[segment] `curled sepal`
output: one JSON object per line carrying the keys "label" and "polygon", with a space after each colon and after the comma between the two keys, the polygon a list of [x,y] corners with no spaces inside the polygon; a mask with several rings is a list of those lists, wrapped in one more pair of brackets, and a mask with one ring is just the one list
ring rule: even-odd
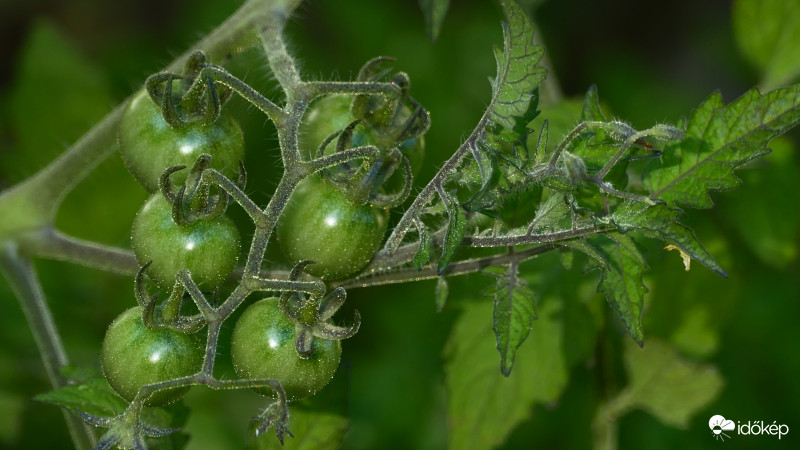
{"label": "curled sepal", "polygon": [[107,427],[108,429],[98,441],[95,450],[102,450],[111,449],[115,444],[118,448],[142,450],[148,449],[144,438],[151,437],[163,437],[178,431],[178,428],[160,428],[142,422],[140,418],[141,414],[140,407],[131,406],[125,412],[116,417],[105,418],[92,415],[77,409],[76,412],[88,423],[97,427]]}
{"label": "curled sepal", "polygon": [[295,343],[297,354],[303,359],[308,359],[314,352],[312,346],[314,335],[311,331],[310,327],[301,323],[295,323]]}
{"label": "curled sepal", "polygon": [[157,327],[155,316],[157,298],[156,294],[142,309],[142,322],[146,327],[151,329]]}
{"label": "curled sepal", "polygon": [[203,51],[199,50],[194,50],[188,57],[184,66],[184,76],[191,80],[195,80],[199,75],[204,67],[207,61],[206,55]]}
{"label": "curled sepal", "polygon": [[397,141],[401,142],[405,140],[420,136],[426,133],[429,128],[431,123],[430,116],[421,104],[411,97],[408,97],[408,101],[413,107],[413,111],[406,121],[403,128],[396,137]]}
{"label": "curled sepal", "polygon": [[148,261],[138,271],[134,281],[134,292],[139,306],[145,309],[150,302],[154,300],[154,298],[151,298],[145,287],[144,279],[144,275],[146,270],[152,263],[152,261]]}
{"label": "curled sepal", "polygon": [[338,130],[333,133],[325,138],[319,146],[316,151],[314,157],[319,158],[324,155],[324,149],[334,140],[342,134],[344,130]]}
{"label": "curled sepal", "polygon": [[247,182],[247,172],[244,164],[242,160],[239,160],[239,171],[236,183],[235,184],[239,189],[244,190],[246,186]]}
{"label": "curled sepal", "polygon": [[167,299],[160,315],[156,314],[158,310],[157,305],[160,292],[150,296],[145,287],[144,276],[146,270],[153,261],[149,261],[138,270],[134,283],[134,290],[137,301],[142,310],[142,320],[144,325],[149,328],[168,328],[183,333],[191,334],[200,330],[206,323],[205,319],[199,314],[187,317],[179,315],[180,302],[186,290],[182,283],[176,282],[170,295]]}
{"label": "curled sepal", "polygon": [[206,90],[206,104],[205,113],[203,117],[200,121],[201,124],[208,125],[214,122],[220,116],[222,103],[220,96],[210,75],[208,72],[204,72],[203,77],[203,81],[205,82]]}
{"label": "curled sepal", "polygon": [[315,261],[311,260],[302,260],[295,265],[290,272],[289,279],[293,281],[297,281],[304,272],[305,274],[305,268],[311,264],[315,264]]}
{"label": "curled sepal", "polygon": [[251,420],[251,428],[255,437],[258,437],[274,426],[276,437],[283,446],[285,436],[295,437],[288,428],[289,416],[288,408],[285,401],[277,400],[267,407],[259,416],[255,417]]}
{"label": "curled sepal", "polygon": [[[383,95],[371,95],[363,94],[355,96],[351,105],[351,111],[355,117],[375,119],[374,115],[377,114],[383,120],[389,119],[394,113],[397,103],[392,101],[388,101]],[[368,61],[362,66],[357,77],[357,81],[372,82],[377,81],[387,76],[392,71],[387,68],[381,68],[381,65],[387,62],[394,62],[395,58],[379,56]],[[402,86],[398,85],[403,93]]]}
{"label": "curled sepal", "polygon": [[[291,291],[286,291],[280,298],[279,306],[284,315],[294,322],[298,320],[298,317],[302,308],[305,304],[305,299],[303,295],[297,292]],[[315,261],[309,260],[302,260],[295,265],[290,272],[289,277],[289,281],[297,281],[305,271],[304,270],[308,265],[316,263]]]}
{"label": "curled sepal", "polygon": [[191,200],[198,195],[198,192],[202,193],[205,187],[207,189],[207,184],[202,184],[202,173],[211,167],[211,163],[212,157],[208,154],[205,153],[198,156],[189,173],[186,180],[185,185],[187,188],[186,194],[189,200]]}
{"label": "curled sepal", "polygon": [[[338,136],[336,148],[336,152],[342,152],[350,148],[351,148],[352,137],[354,133],[355,128],[361,121],[359,118],[350,122],[344,129],[329,136],[332,140],[333,137]],[[323,153],[324,149],[327,144],[324,141],[318,150],[318,154],[320,157]]]}
{"label": "curled sepal", "polygon": [[186,124],[180,117],[176,108],[173,96],[173,80],[176,78],[171,73],[166,82],[163,97],[162,95],[160,106],[162,110],[162,114],[169,127],[178,128]]}
{"label": "curled sepal", "polygon": [[[183,186],[176,193],[169,178],[171,174],[186,166],[176,166],[168,168],[162,173],[159,183],[162,194],[173,207],[172,212],[173,221],[180,226],[185,226],[201,219],[212,219],[224,214],[230,202],[231,198],[227,193],[221,190],[215,194],[211,193],[212,183],[203,179],[203,173],[210,168],[211,156],[207,154],[201,154],[194,163]],[[237,187],[243,187],[246,182],[246,172],[240,162],[240,171],[236,183]]]}
{"label": "curled sepal", "polygon": [[159,178],[159,189],[163,196],[164,196],[168,203],[174,203],[175,199],[177,195],[175,188],[170,179],[170,176],[177,171],[185,169],[187,167],[184,165],[179,165],[166,168]]}
{"label": "curled sepal", "polygon": [[317,337],[330,340],[341,340],[349,338],[356,334],[360,327],[361,320],[360,313],[356,310],[354,314],[354,320],[352,325],[348,327],[337,326],[326,322],[319,322],[313,330],[314,337]]}
{"label": "curled sepal", "polygon": [[[403,202],[408,196],[410,194],[413,183],[413,175],[409,160],[406,156],[401,154],[401,158],[403,169],[402,175],[403,179],[403,187],[398,191],[391,194],[384,194],[378,193],[369,201],[373,206],[386,208],[396,206]],[[399,151],[395,148],[394,150],[399,153]]]}
{"label": "curled sepal", "polygon": [[327,293],[323,298],[320,304],[319,311],[319,319],[323,321],[330,319],[343,305],[346,299],[346,291],[343,287],[338,287]]}
{"label": "curled sepal", "polygon": [[397,60],[392,57],[382,56],[378,56],[366,62],[361,68],[356,79],[362,81],[370,81],[379,79],[388,74],[391,71],[388,69],[378,70],[381,64],[389,62],[394,62]]}
{"label": "curled sepal", "polygon": [[161,72],[150,75],[145,82],[145,88],[148,94],[155,104],[161,105],[166,91],[160,87],[169,81],[170,82],[174,79],[175,75],[168,72]]}
{"label": "curled sepal", "polygon": [[183,206],[185,202],[185,197],[186,187],[184,184],[180,189],[176,195],[172,207],[171,215],[172,219],[177,225],[182,226],[188,226],[191,222],[189,218],[186,214]]}

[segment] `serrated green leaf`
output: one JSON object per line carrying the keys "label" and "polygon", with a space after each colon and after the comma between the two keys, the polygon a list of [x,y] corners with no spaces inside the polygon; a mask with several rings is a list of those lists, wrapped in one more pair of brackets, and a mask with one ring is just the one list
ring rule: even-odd
{"label": "serrated green leaf", "polygon": [[551,155],[554,150],[559,144],[561,139],[569,133],[577,124],[576,122],[581,114],[583,104],[580,100],[570,99],[563,99],[557,103],[548,105],[534,121],[534,127],[547,121],[549,138],[546,147],[539,150],[537,162],[543,162],[545,157]]}
{"label": "serrated green leaf", "polygon": [[762,75],[761,86],[773,88],[790,83],[800,75],[800,10],[796,0],[737,0],[733,6],[732,12],[733,26],[737,42],[744,55],[758,68]]}
{"label": "serrated green leaf", "polygon": [[433,251],[434,243],[433,237],[427,227],[423,225],[418,226],[419,240],[420,243],[417,251],[414,255],[412,261],[413,265],[419,270],[431,260]]}
{"label": "serrated green leaf", "polygon": [[559,224],[569,215],[569,207],[565,200],[564,194],[553,194],[547,198],[544,202],[540,203],[536,211],[536,215],[530,225],[531,231],[535,233],[540,232],[545,232],[559,228]]}
{"label": "serrated green leaf", "polygon": [[449,0],[419,0],[419,4],[425,18],[426,28],[426,32],[430,40],[434,42],[437,40],[443,22],[449,7]]}
{"label": "serrated green leaf", "polygon": [[448,284],[445,277],[437,277],[437,283],[435,289],[435,302],[436,312],[441,312],[445,306],[449,292]]}
{"label": "serrated green leaf", "polygon": [[462,204],[463,208],[469,212],[475,212],[487,210],[495,206],[499,199],[497,188],[503,176],[503,172],[500,168],[497,156],[491,151],[489,155],[490,163],[490,173],[479,190],[468,200]]}
{"label": "serrated green leaf", "polygon": [[129,404],[116,394],[104,378],[92,378],[81,383],[67,386],[34,396],[34,400],[61,406],[70,410],[78,409],[89,414],[100,417],[113,417],[123,412]]}
{"label": "serrated green leaf", "polygon": [[637,408],[645,410],[667,425],[680,428],[687,428],[691,417],[714,399],[722,388],[723,381],[717,370],[712,365],[703,365],[689,362],[680,357],[669,345],[658,340],[651,340],[645,348],[638,348],[630,344],[625,347],[624,360],[629,377],[629,385],[620,393],[618,398],[625,399],[628,408],[633,409]]}
{"label": "serrated green leaf", "polygon": [[699,241],[692,230],[677,221],[680,214],[680,210],[669,208],[664,202],[653,205],[648,205],[642,202],[625,201],[617,209],[612,216],[612,220],[623,233],[632,230],[643,230],[666,242],[676,245],[684,252],[721,276],[728,277],[725,271]]}
{"label": "serrated green leaf", "polygon": [[533,43],[534,28],[530,20],[523,10],[512,0],[504,0],[500,1],[507,21],[503,23],[504,41],[503,49],[495,48],[495,57],[497,65],[497,76],[492,80],[493,98],[488,110],[492,128],[497,126],[509,130],[514,130],[518,125],[518,119],[531,116],[531,104],[537,102],[535,91],[545,78],[546,70],[536,66],[543,56],[543,48]]}
{"label": "serrated green leaf", "polygon": [[503,442],[514,428],[529,417],[535,403],[549,404],[557,400],[566,385],[568,373],[563,353],[563,328],[560,321],[561,301],[543,301],[538,305],[539,317],[525,344],[519,348],[513,373],[507,378],[497,371],[495,340],[492,330],[492,306],[488,301],[468,303],[454,325],[444,353],[445,359],[445,383],[448,395],[447,406],[449,429],[448,447],[452,449],[483,449],[495,447]]}
{"label": "serrated green leaf", "polygon": [[495,276],[495,283],[481,293],[493,299],[494,308],[493,315],[493,329],[496,339],[496,345],[501,357],[501,374],[509,376],[513,367],[516,352],[528,336],[536,318],[536,313],[534,307],[534,294],[525,281],[519,276],[517,264],[512,264],[507,267],[497,267],[488,272]]}
{"label": "serrated green leaf", "polygon": [[254,440],[248,448],[258,450],[332,450],[340,448],[343,438],[349,427],[349,420],[344,416],[333,412],[322,410],[309,410],[298,408],[291,409],[289,427],[294,437],[286,437],[283,446],[273,433],[266,433]]}
{"label": "serrated green leaf", "polygon": [[543,161],[544,157],[547,153],[547,148],[549,140],[549,120],[544,119],[541,126],[535,149],[533,157],[529,155],[529,159],[535,164],[539,164]]}
{"label": "serrated green leaf", "polygon": [[604,293],[609,303],[618,314],[632,337],[641,346],[644,342],[644,337],[641,321],[644,294],[647,290],[643,283],[642,277],[644,270],[638,250],[634,250],[607,237],[602,237],[592,240],[593,245],[608,263],[608,268],[602,269],[602,273],[598,288],[598,292]]}
{"label": "serrated green leaf", "polygon": [[642,265],[643,268],[647,269],[647,262],[641,254],[638,249],[633,239],[629,236],[624,234],[618,233],[607,233],[606,236],[617,244],[624,248],[627,253],[636,259],[638,263]]}
{"label": "serrated green leaf", "polygon": [[767,153],[767,145],[772,138],[783,133],[800,122],[800,85],[760,94],[755,88],[725,107],[719,93],[714,94],[692,113],[684,140],[666,146],[661,157],[650,164],[643,174],[643,184],[649,190],[651,199],[660,199],[672,206],[679,205],[696,208],[707,208],[713,206],[707,191],[733,189],[739,182],[732,172],[737,166]]}
{"label": "serrated green leaf", "polygon": [[596,85],[592,85],[587,91],[581,112],[580,119],[582,121],[601,121],[605,122],[606,120],[600,108],[599,99]]}
{"label": "serrated green leaf", "polygon": [[[590,257],[594,262],[593,264],[597,267],[607,270],[609,266],[604,255],[600,253],[597,249],[584,240],[578,239],[571,240],[565,241],[562,243],[565,247],[580,251]],[[567,253],[571,255],[571,251]]]}
{"label": "serrated green leaf", "polygon": [[448,223],[444,239],[442,245],[442,252],[438,264],[438,274],[442,275],[444,271],[454,256],[462,241],[466,230],[466,218],[463,210],[456,197],[449,193],[445,193],[446,198],[441,200],[444,201],[448,214]]}

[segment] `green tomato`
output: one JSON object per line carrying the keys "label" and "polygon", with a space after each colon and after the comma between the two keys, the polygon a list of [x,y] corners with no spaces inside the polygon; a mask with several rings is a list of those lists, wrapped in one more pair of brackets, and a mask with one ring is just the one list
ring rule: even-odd
{"label": "green tomato", "polygon": [[183,227],[173,221],[171,212],[172,207],[160,193],[152,195],[140,210],[134,221],[132,231],[132,246],[139,265],[152,261],[146,272],[151,279],[163,289],[171,288],[175,281],[177,272],[186,267],[190,272],[195,283],[202,287],[211,287],[220,285],[234,269],[239,255],[240,241],[238,230],[232,220],[224,215],[209,219],[201,219]]}
{"label": "green tomato", "polygon": [[[341,350],[341,341],[314,338],[312,345],[313,353],[306,359],[300,358],[295,348],[295,325],[286,318],[279,307],[279,298],[265,298],[249,306],[238,320],[233,330],[231,346],[231,355],[235,370],[241,379],[274,379],[280,382],[290,400],[298,400],[312,395],[325,386],[333,377],[340,362]],[[267,390],[259,388],[258,392],[268,394]]]}
{"label": "green tomato", "polygon": [[[190,123],[180,128],[173,128],[164,120],[161,110],[143,89],[128,104],[121,119],[119,134],[120,153],[130,172],[141,185],[150,192],[158,191],[158,180],[166,168],[178,165],[184,165],[190,168],[201,154],[209,154],[212,158],[212,166],[230,178],[235,178],[239,170],[239,162],[244,156],[244,141],[242,131],[233,118],[224,114],[211,124],[206,126],[199,123]],[[171,180],[177,184],[183,184],[189,170],[182,170],[171,175]]]}
{"label": "green tomato", "polygon": [[[301,125],[299,137],[300,150],[308,157],[314,156],[318,148],[327,137],[339,130],[343,129],[355,119],[350,110],[350,106],[352,99],[352,95],[329,95],[318,100],[313,104],[307,113]],[[423,135],[401,142],[398,146],[401,152],[407,156],[411,165],[412,172],[416,174],[422,165],[425,151]],[[362,123],[356,126],[352,138],[352,147],[368,145],[374,145],[384,148],[394,145],[394,143],[381,138],[380,130],[372,130]],[[336,147],[336,139],[327,146],[325,154],[331,153]]]}
{"label": "green tomato", "polygon": [[[142,323],[142,311],[140,307],[134,307],[126,311],[116,318],[109,327],[102,344],[102,364],[105,377],[114,390],[127,401],[132,401],[142,386],[192,375],[200,371],[204,355],[204,345],[196,335],[185,334],[169,329],[149,329]],[[163,405],[179,400],[188,391],[189,387],[159,391],[147,400],[146,405],[151,406]]]}
{"label": "green tomato", "polygon": [[380,247],[388,225],[388,211],[367,205],[359,206],[353,204],[333,185],[315,174],[302,181],[293,192],[277,226],[277,239],[284,252],[293,263],[305,260],[316,261],[304,269],[309,273],[327,280],[340,280],[354,274],[367,265]]}

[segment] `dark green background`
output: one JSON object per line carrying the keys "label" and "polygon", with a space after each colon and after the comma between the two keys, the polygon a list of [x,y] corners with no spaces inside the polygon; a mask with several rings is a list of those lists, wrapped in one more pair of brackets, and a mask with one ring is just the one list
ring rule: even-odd
{"label": "dark green background", "polygon": [[[726,382],[721,394],[683,430],[668,428],[646,413],[635,411],[620,420],[620,448],[796,448],[800,431],[800,272],[797,261],[800,161],[796,154],[797,131],[773,146],[776,152],[737,173],[746,183],[736,191],[713,194],[715,209],[691,212],[686,221],[729,273],[725,280],[697,264],[686,274],[675,255],[652,247],[644,253],[652,265],[647,277],[645,334],[673,342],[687,358],[715,363]],[[169,61],[232,12],[240,2],[198,1],[4,1],[0,6],[0,188],[6,188],[35,172]],[[535,15],[565,97],[579,97],[594,83],[607,110],[638,127],[677,121],[717,88],[729,102],[760,81],[757,71],[746,63],[733,38],[728,1],[636,2],[638,1],[545,1]],[[411,74],[412,94],[430,110],[433,124],[427,137],[427,163],[417,183],[425,182],[471,130],[491,96],[487,78],[495,73],[492,45],[501,44],[500,9],[491,1],[454,1],[435,46],[426,39],[422,16],[415,1],[327,1],[306,2],[290,22],[287,38],[305,77],[350,79],[365,60],[381,54],[397,57],[396,67]],[[344,364],[332,389],[346,389],[352,426],[344,444],[348,448],[443,448],[447,438],[440,353],[462,297],[472,298],[488,278],[476,275],[451,281],[451,304],[440,314],[434,312],[432,282],[349,291],[350,306],[359,308],[364,322],[358,335],[345,343]],[[3,280],[0,284],[0,448],[70,448],[59,409],[26,400],[49,387],[20,308]],[[132,279],[52,261],[36,261],[42,281],[73,364],[96,366],[104,329],[116,315],[133,304]],[[128,175],[116,154],[68,197],[56,223],[68,233],[113,245],[127,246],[131,220],[146,194]],[[590,421],[603,390],[596,368],[589,363],[572,370],[569,386],[557,405],[535,407],[531,419],[517,428],[505,445],[509,448],[586,448],[591,445]],[[239,448],[244,444],[247,419],[257,411],[259,398],[248,393],[214,393],[198,388],[185,402],[196,412],[189,416],[190,448]],[[251,194],[259,202],[265,202],[281,173],[274,130],[263,116],[236,98],[230,106],[245,130]],[[737,438],[722,444],[712,440],[706,422],[713,413],[741,420],[787,423],[792,431],[781,441],[764,437]],[[273,97],[279,92],[257,52],[249,52],[229,66],[232,72]],[[676,333],[690,314],[700,315],[702,326],[684,334]],[[618,348],[628,337],[611,328],[603,338]],[[250,232],[241,213],[235,213],[245,236]],[[231,374],[223,349],[221,374]],[[269,255],[280,265],[278,252]]]}

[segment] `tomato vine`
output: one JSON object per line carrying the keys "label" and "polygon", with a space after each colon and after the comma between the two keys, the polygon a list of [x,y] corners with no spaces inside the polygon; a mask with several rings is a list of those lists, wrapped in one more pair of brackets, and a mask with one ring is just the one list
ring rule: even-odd
{"label": "tomato vine", "polygon": [[[601,272],[599,287],[636,343],[644,343],[641,325],[645,261],[636,244],[642,238],[661,240],[724,277],[726,273],[680,218],[683,208],[708,206],[707,192],[734,187],[731,170],[765,153],[769,140],[800,123],[798,85],[762,94],[754,90],[728,105],[714,94],[681,124],[659,124],[641,130],[603,115],[595,88],[588,89],[578,123],[554,144],[546,119],[533,130],[546,71],[541,65],[544,49],[534,43],[531,19],[513,0],[502,0],[504,43],[496,52],[497,74],[491,81],[492,97],[478,123],[433,177],[414,193],[412,188],[424,151],[424,135],[431,123],[429,113],[411,95],[409,75],[384,69],[390,58],[367,60],[354,81],[310,81],[303,77],[284,40],[284,29],[299,0],[250,0],[199,44],[146,82],[145,87],[41,172],[0,194],[0,206],[21,213],[0,218],[2,269],[27,312],[55,391],[70,387],[57,370],[68,363],[29,259],[36,257],[64,260],[134,276],[135,306],[111,325],[103,349],[104,370],[111,387],[127,401],[124,410],[105,415],[79,410],[78,415],[87,423],[108,428],[99,440],[72,417],[68,419],[77,446],[144,448],[148,437],[162,437],[176,430],[151,424],[143,411],[146,406],[170,403],[197,384],[214,389],[253,389],[268,396],[268,404],[253,421],[257,436],[272,427],[281,443],[289,432],[289,404],[319,391],[330,381],[339,363],[342,341],[357,333],[362,319],[357,311],[350,325],[336,325],[333,318],[351,288],[437,279],[436,307],[445,307],[448,277],[481,271],[496,277],[488,292],[493,301],[493,330],[504,376],[511,374],[517,351],[530,334],[535,314],[532,289],[520,274],[520,264],[556,250],[583,255],[586,267]],[[53,220],[65,195],[118,145],[134,177],[152,194],[133,224],[132,251],[81,241],[56,230]],[[275,125],[283,172],[265,206],[255,201],[248,191],[241,130],[227,115],[225,104],[233,95],[245,100]],[[223,65],[234,52],[259,46],[283,97],[259,93]],[[245,310],[233,331],[232,356],[238,379],[216,374],[222,326],[241,308]],[[241,265],[239,231],[225,213],[229,207],[241,208],[254,225]],[[165,366],[147,368],[158,352],[139,345],[165,343],[179,355],[165,356]],[[266,259],[268,245],[282,245],[288,263],[272,267]],[[629,162],[645,161],[637,183],[629,183]],[[426,8],[429,31],[435,37],[439,25]],[[279,295],[248,306],[252,296]],[[392,223],[389,211],[403,209]]]}

